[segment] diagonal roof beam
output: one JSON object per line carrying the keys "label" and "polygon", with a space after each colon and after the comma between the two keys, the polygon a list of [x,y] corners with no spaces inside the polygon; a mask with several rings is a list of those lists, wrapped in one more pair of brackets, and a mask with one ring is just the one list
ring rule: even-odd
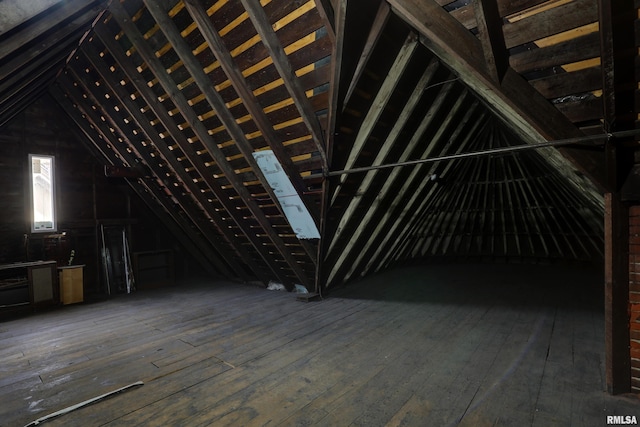
{"label": "diagonal roof beam", "polygon": [[[349,169],[353,167],[367,143],[382,116],[384,111],[402,76],[412,59],[414,53],[419,45],[416,34],[411,32],[406,38],[383,82],[374,99],[371,103],[371,107],[367,112],[349,152],[344,168]],[[331,204],[333,205],[337,199],[342,187],[347,180],[347,176],[341,176],[339,182],[333,191]]]}
{"label": "diagonal roof beam", "polygon": [[[221,66],[265,140],[278,159],[284,170],[315,220],[317,226],[317,215],[311,204],[304,196],[307,189],[289,154],[285,150],[265,112],[262,108],[239,68],[233,59],[226,45],[212,24],[203,6],[200,2],[192,0],[186,0],[185,5]],[[203,92],[220,119],[235,140],[250,166],[274,201],[277,200],[251,153],[254,150],[222,98],[211,85],[199,62],[188,48],[174,24],[153,0],[146,0],[145,3],[167,37],[174,47],[184,44],[184,49],[176,49],[186,67]]]}
{"label": "diagonal roof beam", "polygon": [[[4,76],[0,75],[0,93],[10,89],[17,93],[23,86],[30,85],[32,81],[25,81],[32,76],[36,76],[43,73],[43,68],[49,68],[53,66],[59,66],[58,62],[65,60],[74,47],[77,46],[77,40],[70,38],[60,41],[54,46],[52,46],[40,55],[29,62],[24,67],[12,70]],[[0,97],[5,98],[5,96]]]}
{"label": "diagonal roof beam", "polygon": [[[284,212],[274,192],[252,154],[254,150],[250,142],[221,96],[211,84],[211,81],[202,68],[200,63],[168,14],[171,5],[162,5],[156,0],[145,0],[145,5],[156,21],[209,103],[243,155],[245,160],[283,216]],[[207,35],[217,42],[212,50],[216,54],[223,69],[231,81],[255,123],[277,158],[317,225],[318,221],[316,213],[310,200],[305,195],[307,189],[290,156],[286,152],[276,135],[272,125],[249,87],[240,70],[233,61],[231,55],[220,37],[209,21]],[[316,256],[311,246],[305,240],[299,240],[312,262],[316,263]],[[203,7],[198,3],[199,18],[203,20],[207,15]],[[198,21],[198,25],[207,23]],[[205,38],[208,43],[210,38]]]}
{"label": "diagonal roof beam", "polygon": [[41,13],[61,2],[63,0],[45,0],[35,1],[13,0],[4,0],[0,2],[0,35],[5,33],[18,26],[26,22]]}
{"label": "diagonal roof beam", "polygon": [[280,42],[265,12],[260,3],[253,0],[241,0],[242,3],[261,39],[268,51],[278,72],[282,78],[285,86],[289,92],[305,124],[309,130],[320,155],[322,160],[323,169],[328,170],[327,156],[325,151],[323,132],[320,123],[310,102],[305,93],[304,89],[299,81],[283,47]]}
{"label": "diagonal roof beam", "polygon": [[[169,114],[167,110],[158,100],[153,91],[142,77],[132,65],[129,59],[112,36],[107,31],[104,25],[98,25],[94,30],[115,61],[139,95],[150,108],[154,115],[160,120],[172,139],[178,145],[200,176],[207,184],[215,196],[227,210],[233,209],[223,191],[213,181],[212,175],[202,160],[198,156]],[[220,226],[221,232],[226,235],[228,240],[244,260],[251,259],[241,244],[237,244],[232,232],[224,226]],[[257,278],[267,283],[270,277],[254,262],[251,267]],[[154,142],[158,149],[164,153],[168,159],[175,159],[175,155],[171,155],[165,149],[167,142],[159,141],[154,137]],[[218,225],[225,223],[214,209],[207,209],[211,216]],[[87,43],[82,49],[85,53],[90,49]],[[182,165],[175,170],[184,170]],[[242,231],[242,225],[236,222],[236,223]],[[150,134],[155,132],[149,130]],[[196,193],[200,193],[199,189]]]}
{"label": "diagonal roof beam", "polygon": [[72,0],[66,2],[49,13],[44,18],[29,26],[22,31],[19,31],[0,44],[0,59],[4,58],[24,45],[25,41],[29,41],[41,35],[47,31],[90,6],[96,17],[103,9],[103,2],[96,3],[91,0]]}
{"label": "diagonal roof beam", "polygon": [[51,50],[56,50],[61,44],[65,45],[73,43],[77,43],[81,36],[90,26],[90,22],[86,22],[93,17],[95,17],[95,13],[91,10],[59,29],[48,35],[46,39],[34,46],[26,50],[21,50],[20,55],[0,64],[0,79],[3,79],[29,64],[37,61],[41,61],[41,56]]}
{"label": "diagonal roof beam", "polygon": [[[114,1],[109,9],[118,24],[152,72],[196,134],[226,178],[240,197],[273,245],[300,282],[305,286],[309,284],[308,278],[281,238],[276,232],[256,201],[241,181],[227,160],[225,155],[208,133],[205,127],[189,104],[185,96],[176,86],[172,79],[151,48],[120,3]],[[284,275],[272,256],[267,251],[257,238],[256,234],[244,227],[244,222],[231,206],[226,206],[227,212],[236,219],[236,223],[241,227],[256,250],[270,267],[272,271],[288,288],[292,288],[290,279]],[[219,201],[223,204],[227,202],[222,195],[218,194]],[[217,191],[215,184],[211,190]]]}
{"label": "diagonal roof beam", "polygon": [[[556,108],[541,95],[523,78],[509,67],[499,86],[491,77],[483,54],[482,43],[434,0],[387,0],[394,12],[417,30],[422,36],[421,41],[445,63],[455,70],[461,80],[481,97],[489,107],[512,126],[515,133],[528,143],[534,143],[583,136],[582,132],[577,128]],[[558,150],[600,188],[604,188],[604,166],[600,154],[566,147]]]}
{"label": "diagonal roof beam", "polygon": [[[215,227],[224,236],[227,243],[245,259],[249,258],[242,250],[241,245],[234,246],[234,240],[233,235],[228,228],[218,226],[224,222],[219,214],[209,204],[207,198],[199,189],[185,170],[183,165],[179,163],[167,145],[160,137],[157,131],[130,97],[129,93],[116,79],[115,75],[110,72],[106,64],[102,62],[100,55],[90,43],[84,43],[81,49],[86,58],[100,76],[107,87],[114,95],[118,103],[125,108],[133,121],[144,133],[156,148],[159,155],[175,175],[179,177],[185,187],[189,190],[190,194],[208,217],[212,219]],[[187,203],[183,203],[183,208],[194,224],[211,243],[215,247],[224,247],[223,243],[213,235],[207,231]],[[236,253],[224,253],[227,251],[220,251],[220,257],[245,281],[249,281],[249,277],[244,272],[243,268],[235,261]],[[154,162],[142,147],[136,146],[137,150],[152,170]],[[176,199],[181,200],[183,188],[170,188]],[[134,141],[129,140],[129,144],[136,145]],[[155,174],[161,176],[160,171]],[[260,277],[259,271],[256,276]]]}
{"label": "diagonal roof beam", "polygon": [[326,31],[334,44],[336,39],[335,28],[335,13],[332,5],[330,0],[316,0],[316,7],[324,22],[325,22]]}
{"label": "diagonal roof beam", "polygon": [[[125,180],[132,189],[158,217],[161,221],[208,273],[216,276],[220,272],[213,267],[215,256],[211,249],[202,245],[202,241],[194,231],[175,210],[167,208],[162,202],[163,198],[154,186],[149,186],[142,180]],[[77,130],[73,129],[82,140],[87,140],[86,144],[91,152],[98,158],[102,157],[107,164],[113,165],[120,164],[121,161],[113,150],[104,151],[104,137],[96,123],[92,123],[85,112],[78,110],[82,104],[76,103],[69,98],[68,91],[64,91],[55,84],[50,87],[50,93],[71,119],[77,126]],[[158,209],[158,205],[162,206],[162,209]]]}
{"label": "diagonal roof beam", "polygon": [[503,32],[503,22],[500,16],[496,0],[474,0],[473,4],[477,23],[478,35],[481,42],[489,74],[496,83],[500,83],[506,72],[509,65],[509,60]]}
{"label": "diagonal roof beam", "polygon": [[3,99],[0,103],[0,124],[4,124],[9,120],[4,120],[4,116],[11,116],[12,117],[24,107],[30,104],[43,93],[46,92],[48,86],[54,81],[55,77],[59,70],[56,68],[48,69],[47,72],[42,75],[40,79],[33,81],[31,85],[27,85],[24,90],[14,96]]}
{"label": "diagonal roof beam", "polygon": [[374,20],[366,42],[364,46],[345,96],[344,104],[348,103],[350,98],[354,91],[357,83],[364,70],[369,59],[383,32],[391,12],[389,5],[382,1],[379,6],[378,11]]}

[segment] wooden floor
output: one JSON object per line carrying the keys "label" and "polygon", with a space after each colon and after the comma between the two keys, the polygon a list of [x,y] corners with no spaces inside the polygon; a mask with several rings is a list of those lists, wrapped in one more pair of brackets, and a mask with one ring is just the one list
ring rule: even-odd
{"label": "wooden floor", "polygon": [[602,305],[600,295],[601,273],[584,267],[451,265],[414,267],[386,273],[337,292],[320,302],[297,302],[295,294],[220,283],[200,283],[115,298],[105,302],[71,306],[0,323],[0,426],[23,426],[43,416],[138,381],[144,384],[47,422],[46,426],[215,426],[310,425],[333,426],[496,426],[604,426],[608,415],[632,415],[640,418],[640,402],[635,395],[612,397],[604,393]]}

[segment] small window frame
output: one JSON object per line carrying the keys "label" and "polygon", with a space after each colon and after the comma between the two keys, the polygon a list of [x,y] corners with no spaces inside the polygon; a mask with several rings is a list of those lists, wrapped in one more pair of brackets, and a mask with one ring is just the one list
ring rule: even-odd
{"label": "small window frame", "polygon": [[[32,233],[40,233],[57,232],[56,192],[56,173],[55,156],[51,155],[29,154],[29,163],[28,167],[29,173],[29,199],[30,221],[30,228]],[[39,159],[50,160],[49,195],[46,202],[50,203],[51,217],[44,220],[36,221],[36,196],[34,179],[36,175],[34,172],[34,160]]]}

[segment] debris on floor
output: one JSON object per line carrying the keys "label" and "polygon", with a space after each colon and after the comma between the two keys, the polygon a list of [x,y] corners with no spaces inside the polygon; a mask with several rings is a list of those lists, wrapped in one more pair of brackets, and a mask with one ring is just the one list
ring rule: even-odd
{"label": "debris on floor", "polygon": [[267,287],[268,290],[275,290],[282,291],[286,291],[286,287],[283,284],[272,281],[270,281]]}

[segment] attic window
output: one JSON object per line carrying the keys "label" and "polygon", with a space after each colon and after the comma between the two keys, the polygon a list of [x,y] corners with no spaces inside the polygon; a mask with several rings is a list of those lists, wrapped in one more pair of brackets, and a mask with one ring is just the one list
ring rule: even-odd
{"label": "attic window", "polygon": [[30,154],[29,157],[31,204],[30,202],[31,220],[31,232],[49,232],[57,230],[55,211],[55,164],[53,156],[39,155]]}

